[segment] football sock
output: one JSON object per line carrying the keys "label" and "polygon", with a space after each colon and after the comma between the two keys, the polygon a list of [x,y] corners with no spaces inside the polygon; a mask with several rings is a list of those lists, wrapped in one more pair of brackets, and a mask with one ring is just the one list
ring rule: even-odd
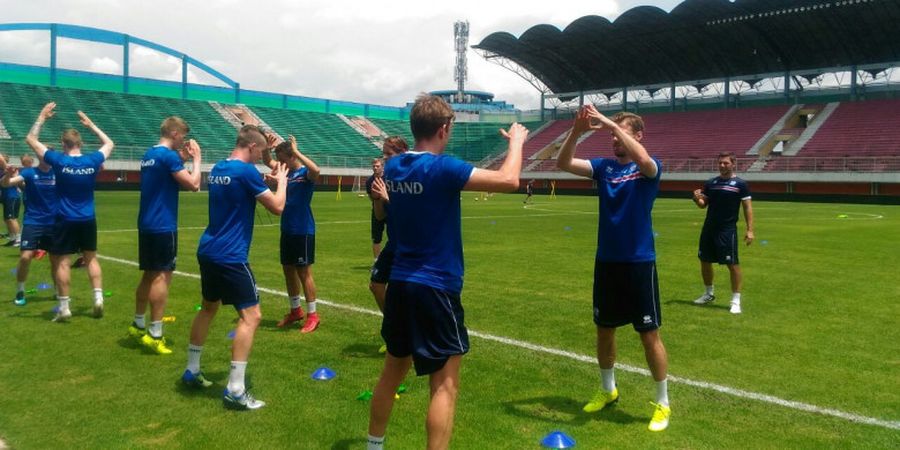
{"label": "football sock", "polygon": [[25,290],[25,283],[23,282],[18,282],[17,285],[17,292],[24,292]]}
{"label": "football sock", "polygon": [[307,313],[310,314],[316,313],[316,301],[314,300],[312,301],[307,301]]}
{"label": "football sock", "polygon": [[736,304],[740,304],[741,297],[741,293],[733,293],[731,302]]}
{"label": "football sock", "polygon": [[145,315],[143,314],[135,314],[134,317],[134,325],[139,328],[143,329],[146,327],[145,322]]}
{"label": "football sock", "polygon": [[60,296],[59,298],[58,296],[59,304],[59,310],[69,309],[69,305],[70,297],[66,296]]}
{"label": "football sock", "polygon": [[383,450],[384,446],[384,437],[376,437],[368,434],[367,445],[367,450]]}
{"label": "football sock", "polygon": [[301,298],[299,295],[295,296],[290,297],[290,306],[292,310],[294,310],[301,307]]}
{"label": "football sock", "polygon": [[705,286],[706,290],[706,294],[709,295],[714,295],[714,286],[712,285],[707,285]]}
{"label": "football sock", "polygon": [[102,288],[96,288],[93,290],[94,294],[94,298],[95,302],[103,302],[103,292]]}
{"label": "football sock", "polygon": [[606,369],[600,368],[601,376],[601,384],[602,388],[606,391],[611,392],[615,389],[615,383],[614,368]]}
{"label": "football sock", "polygon": [[663,380],[656,383],[656,403],[666,406],[669,406],[669,402],[667,390],[667,380]]}
{"label": "football sock", "polygon": [[162,337],[163,327],[163,321],[152,321],[149,328],[149,333],[153,339],[159,339]]}
{"label": "football sock", "polygon": [[188,353],[188,357],[187,370],[194,374],[200,373],[200,362],[203,346],[197,346],[189,343]]}
{"label": "football sock", "polygon": [[245,373],[247,362],[245,361],[231,361],[231,371],[229,375],[229,380],[227,386],[228,391],[233,394],[243,394],[245,390]]}

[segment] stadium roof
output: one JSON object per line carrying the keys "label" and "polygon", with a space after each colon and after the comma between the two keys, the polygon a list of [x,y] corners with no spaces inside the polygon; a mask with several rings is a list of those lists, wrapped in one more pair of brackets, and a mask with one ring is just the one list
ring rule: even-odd
{"label": "stadium roof", "polygon": [[804,71],[813,72],[828,68],[883,64],[888,67],[900,59],[900,0],[735,0],[685,0],[668,13],[656,7],[642,6],[627,10],[613,22],[598,16],[585,16],[574,21],[562,31],[551,25],[535,25],[517,38],[506,32],[494,32],[474,46],[488,57],[497,56],[511,60],[529,72],[555,93],[610,89],[729,78],[755,82],[764,74]]}

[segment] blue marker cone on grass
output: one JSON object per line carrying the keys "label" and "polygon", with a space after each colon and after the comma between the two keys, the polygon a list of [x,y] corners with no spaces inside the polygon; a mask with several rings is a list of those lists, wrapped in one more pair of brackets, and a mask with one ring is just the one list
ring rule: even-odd
{"label": "blue marker cone on grass", "polygon": [[48,283],[44,282],[37,284],[37,289],[42,290],[46,290],[51,288],[52,286]]}
{"label": "blue marker cone on grass", "polygon": [[331,369],[327,367],[321,367],[312,372],[311,378],[317,380],[322,381],[326,381],[330,380],[336,376],[336,373]]}
{"label": "blue marker cone on grass", "polygon": [[231,330],[227,335],[227,338],[230,339],[234,339],[235,335],[235,330]]}
{"label": "blue marker cone on grass", "polygon": [[546,448],[562,449],[574,447],[575,445],[575,440],[563,432],[557,430],[550,433],[541,440],[541,445]]}

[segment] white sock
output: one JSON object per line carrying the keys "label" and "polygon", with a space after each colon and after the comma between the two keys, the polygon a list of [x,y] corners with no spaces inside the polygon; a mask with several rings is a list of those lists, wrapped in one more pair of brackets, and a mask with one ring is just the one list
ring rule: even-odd
{"label": "white sock", "polygon": [[602,389],[608,392],[612,392],[615,388],[615,383],[614,368],[606,369],[600,368],[601,376],[601,385]]}
{"label": "white sock", "polygon": [[139,328],[143,329],[146,327],[145,322],[145,315],[143,314],[135,314],[134,317],[134,325]]}
{"label": "white sock", "polygon": [[376,437],[368,434],[367,445],[367,450],[383,450],[384,446],[384,437]]}
{"label": "white sock", "polygon": [[307,301],[307,313],[310,314],[316,313],[316,301],[314,300],[312,301]]}
{"label": "white sock", "polygon": [[17,291],[20,292],[24,292],[25,290],[25,283],[23,282],[18,282],[17,285]]}
{"label": "white sock", "polygon": [[149,333],[153,338],[158,339],[162,337],[163,331],[163,321],[152,321],[149,328]]}
{"label": "white sock", "polygon": [[60,296],[58,297],[59,305],[59,310],[65,310],[69,309],[69,305],[70,297],[66,296]]}
{"label": "white sock", "polygon": [[231,361],[231,369],[227,386],[228,391],[233,394],[243,394],[245,390],[245,373],[247,362],[245,361]]}
{"label": "white sock", "polygon": [[663,380],[656,383],[657,387],[656,392],[656,403],[666,406],[669,406],[669,402],[667,390],[667,380]]}
{"label": "white sock", "polygon": [[733,293],[731,303],[736,304],[740,304],[741,298],[741,293]]}
{"label": "white sock", "polygon": [[189,343],[188,354],[188,361],[186,369],[192,373],[196,374],[200,372],[200,361],[202,353],[203,346],[197,346]]}
{"label": "white sock", "polygon": [[298,294],[297,296],[290,297],[290,306],[292,310],[294,310],[301,307],[301,298]]}
{"label": "white sock", "polygon": [[102,288],[96,288],[93,290],[94,294],[94,299],[95,303],[101,303],[104,301],[103,296],[103,292]]}
{"label": "white sock", "polygon": [[706,294],[711,296],[714,295],[714,286],[712,285],[707,285],[705,286],[706,290]]}

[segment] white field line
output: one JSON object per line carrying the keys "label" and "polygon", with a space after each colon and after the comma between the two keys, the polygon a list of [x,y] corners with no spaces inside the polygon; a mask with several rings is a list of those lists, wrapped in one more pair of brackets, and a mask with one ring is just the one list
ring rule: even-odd
{"label": "white field line", "polygon": [[[891,429],[900,430],[900,421],[885,420],[818,406],[811,404],[783,399],[770,395],[743,390],[707,382],[669,375],[667,379],[673,382],[714,391],[737,397],[759,401],[797,410],[835,417],[849,421]],[[595,357],[508,338],[480,332],[469,329],[469,334],[479,338],[523,349],[567,358],[578,361],[593,364],[597,362]],[[317,299],[317,303],[339,309],[380,317],[381,313],[375,310],[325,300]],[[628,372],[646,376],[650,376],[649,370],[620,363],[616,363],[616,368]],[[138,263],[133,261],[97,254],[98,258],[136,267]],[[286,296],[286,292],[258,286],[259,291],[275,295]],[[196,279],[200,279],[199,275],[175,270],[174,274]]]}

